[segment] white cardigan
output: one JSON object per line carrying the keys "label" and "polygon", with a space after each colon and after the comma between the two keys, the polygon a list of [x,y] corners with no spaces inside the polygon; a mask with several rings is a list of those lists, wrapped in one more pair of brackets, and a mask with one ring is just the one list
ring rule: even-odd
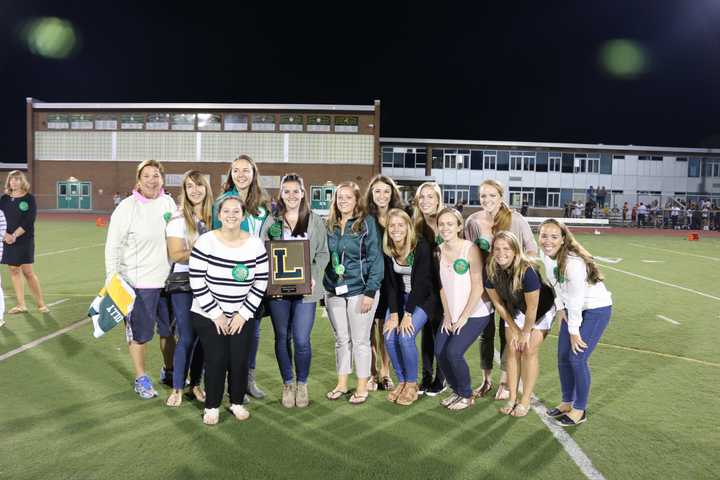
{"label": "white cardigan", "polygon": [[568,330],[571,335],[578,335],[583,320],[581,311],[598,308],[612,305],[611,293],[606,288],[602,281],[592,284],[588,283],[586,265],[582,258],[572,254],[568,255],[565,271],[561,273],[562,281],[556,279],[555,270],[558,262],[541,252],[541,256],[545,269],[547,277],[555,292],[555,305],[558,310],[567,308],[567,316]]}

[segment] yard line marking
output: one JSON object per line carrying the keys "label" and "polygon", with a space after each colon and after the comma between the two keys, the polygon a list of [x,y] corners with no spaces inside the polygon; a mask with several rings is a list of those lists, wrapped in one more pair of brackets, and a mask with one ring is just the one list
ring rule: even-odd
{"label": "yard line marking", "polygon": [[633,243],[629,243],[629,245],[640,248],[647,248],[667,252],[676,254],[683,255],[691,256],[716,261],[720,261],[720,258],[702,255],[685,252],[672,250],[663,248],[644,245]]}
{"label": "yard line marking", "polygon": [[[649,350],[601,342],[598,342],[598,345],[606,347],[639,353],[655,355],[667,358],[677,359],[712,367],[720,367],[720,363],[716,363],[678,355],[670,354]],[[548,335],[555,338],[559,337],[555,334]]]}
{"label": "yard line marking", "polygon": [[641,275],[631,272],[612,267],[608,265],[600,264],[600,266],[622,273],[652,282],[671,287],[712,299],[720,301],[720,297],[709,294],[678,285],[662,281]]}
{"label": "yard line marking", "polygon": [[[547,407],[533,394],[531,398],[531,407],[550,431],[555,439],[560,443],[563,448],[585,476],[587,478],[591,480],[605,480],[605,478],[593,465],[591,460],[582,450],[572,437],[563,428],[556,424],[551,418],[546,415]],[[495,349],[494,356],[494,362],[500,365],[500,353]]]}
{"label": "yard line marking", "polygon": [[48,307],[55,306],[61,304],[70,300],[69,298],[65,298],[54,302],[47,305]]}
{"label": "yard line marking", "polygon": [[89,248],[92,248],[105,245],[105,242],[96,244],[68,249],[41,253],[34,256],[41,257],[64,253],[76,251]]}
{"label": "yard line marking", "polygon": [[644,260],[640,260],[644,263],[652,263],[650,264],[659,263],[665,263],[665,261],[663,260],[656,260],[642,259]]}
{"label": "yard line marking", "polygon": [[[80,294],[58,293],[49,293],[43,292],[43,296],[52,296],[75,297],[93,297],[97,296],[97,293],[89,294]],[[17,298],[17,296],[13,294],[8,294],[4,296],[7,298]]]}
{"label": "yard line marking", "polygon": [[621,262],[624,259],[620,258],[610,258],[599,256],[593,256],[594,259],[599,260],[603,262],[614,264]]}
{"label": "yard line marking", "polygon": [[90,322],[91,318],[86,318],[76,322],[55,332],[30,342],[15,349],[0,355],[0,362],[1,362],[11,357],[35,347],[45,342],[72,330],[77,328]]}
{"label": "yard line marking", "polygon": [[680,325],[680,322],[678,322],[670,318],[663,315],[659,315],[658,313],[657,318],[658,318],[666,321],[676,325]]}

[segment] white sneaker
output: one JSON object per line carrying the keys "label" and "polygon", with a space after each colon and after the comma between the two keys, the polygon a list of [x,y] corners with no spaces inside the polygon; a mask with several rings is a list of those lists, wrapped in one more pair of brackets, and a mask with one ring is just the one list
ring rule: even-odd
{"label": "white sneaker", "polygon": [[219,420],[219,408],[205,408],[203,418],[203,423],[207,425],[216,425]]}
{"label": "white sneaker", "polygon": [[250,417],[250,413],[243,405],[237,404],[231,404],[229,409],[237,419],[241,421],[246,420]]}

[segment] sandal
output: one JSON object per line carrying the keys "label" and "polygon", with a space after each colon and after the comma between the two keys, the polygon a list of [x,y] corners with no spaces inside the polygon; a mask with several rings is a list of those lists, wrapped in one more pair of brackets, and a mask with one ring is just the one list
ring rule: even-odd
{"label": "sandal", "polygon": [[517,405],[514,401],[510,400],[509,400],[504,407],[503,407],[499,409],[499,413],[507,415],[511,415]]}
{"label": "sandal", "polygon": [[375,377],[374,376],[370,376],[367,383],[367,387],[368,391],[377,391],[379,386],[377,381]]}
{"label": "sandal", "polygon": [[27,307],[24,305],[17,305],[11,309],[6,313],[10,314],[14,314],[27,313],[28,311]]}
{"label": "sandal", "polygon": [[452,394],[441,401],[440,404],[445,407],[448,407],[462,397],[456,394],[457,393],[452,393]]}
{"label": "sandal", "polygon": [[250,417],[250,413],[243,405],[237,404],[231,404],[229,408],[228,408],[231,413],[235,416],[235,418],[241,421],[246,420]]}
{"label": "sandal", "polygon": [[365,403],[368,399],[369,394],[367,391],[364,395],[360,395],[355,392],[351,396],[349,400],[349,403],[353,405],[359,405]]}
{"label": "sandal", "polygon": [[166,406],[171,407],[178,407],[181,405],[182,401],[182,392],[179,390],[173,390],[173,391],[166,401]]}
{"label": "sandal", "polygon": [[392,391],[395,387],[394,383],[390,377],[388,376],[384,376],[381,381],[380,385],[380,389],[383,390],[388,391]]}
{"label": "sandal", "polygon": [[493,389],[493,385],[491,380],[487,379],[486,379],[481,386],[474,390],[473,395],[477,398],[481,398],[483,397]]}
{"label": "sandal", "polygon": [[523,404],[518,403],[510,414],[511,416],[516,417],[523,417],[527,416],[529,410],[529,406],[521,405]]}
{"label": "sandal", "polygon": [[447,407],[450,410],[457,411],[466,409],[475,404],[475,400],[473,396],[467,398],[461,397],[456,401]]}
{"label": "sandal", "polygon": [[46,305],[41,306],[43,307],[38,307],[38,312],[43,313],[49,313],[50,311],[49,307]]}
{"label": "sandal", "polygon": [[494,399],[497,400],[508,400],[509,398],[510,393],[505,383],[500,383],[495,396]]}
{"label": "sandal", "polygon": [[209,408],[211,409],[205,408],[203,418],[203,423],[207,425],[217,425],[219,421],[219,408]]}
{"label": "sandal", "polygon": [[344,396],[348,393],[348,390],[344,391],[333,389],[333,390],[327,393],[326,396],[327,399],[333,401],[337,400]]}
{"label": "sandal", "polygon": [[206,398],[206,395],[204,391],[200,386],[196,385],[192,387],[192,388],[188,394],[189,397],[197,400],[200,402],[204,402]]}

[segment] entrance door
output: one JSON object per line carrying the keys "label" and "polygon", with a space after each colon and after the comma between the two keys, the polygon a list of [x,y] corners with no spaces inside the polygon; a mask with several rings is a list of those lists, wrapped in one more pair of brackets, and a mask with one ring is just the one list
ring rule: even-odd
{"label": "entrance door", "polygon": [[90,210],[92,207],[91,182],[70,182],[65,181],[61,182],[57,182],[57,209],[71,209],[75,210],[82,209]]}

